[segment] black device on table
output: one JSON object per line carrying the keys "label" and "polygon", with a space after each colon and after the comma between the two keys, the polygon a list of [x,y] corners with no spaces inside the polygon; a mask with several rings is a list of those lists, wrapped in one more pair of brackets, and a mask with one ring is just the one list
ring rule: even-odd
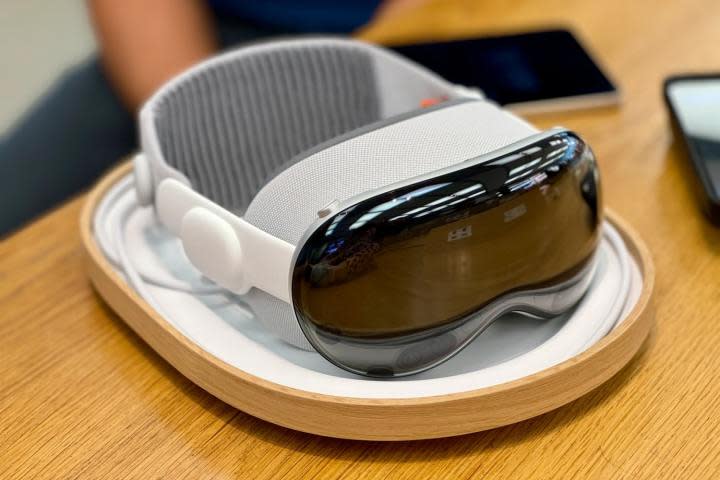
{"label": "black device on table", "polygon": [[672,76],[664,82],[664,96],[671,114],[676,135],[682,138],[694,171],[699,179],[699,188],[706,213],[714,223],[720,224],[720,74],[685,75]]}
{"label": "black device on table", "polygon": [[530,113],[602,106],[618,103],[619,97],[617,89],[570,31],[556,29],[517,34],[418,44],[390,47],[399,53],[429,68],[453,83],[481,89],[485,96],[520,113]]}

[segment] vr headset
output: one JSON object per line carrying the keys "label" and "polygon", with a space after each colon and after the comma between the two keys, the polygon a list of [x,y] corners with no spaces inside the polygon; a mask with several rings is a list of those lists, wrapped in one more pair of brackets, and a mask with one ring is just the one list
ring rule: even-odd
{"label": "vr headset", "polygon": [[400,376],[424,371],[452,357],[501,315],[512,310],[546,318],[564,312],[581,298],[592,279],[602,214],[598,170],[591,150],[578,135],[560,128],[542,132],[472,91],[449,83],[424,68],[386,50],[357,41],[324,38],[255,44],[208,60],[170,81],[147,102],[140,113],[141,151],[134,159],[135,185],[140,204],[154,205],[159,221],[180,238],[188,258],[204,276],[241,297],[265,326],[286,342],[317,352],[339,367],[363,376]]}

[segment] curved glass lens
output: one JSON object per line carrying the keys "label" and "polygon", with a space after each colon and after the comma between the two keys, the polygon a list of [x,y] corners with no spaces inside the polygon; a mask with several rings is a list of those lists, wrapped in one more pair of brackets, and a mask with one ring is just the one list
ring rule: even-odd
{"label": "curved glass lens", "polygon": [[514,310],[537,314],[557,314],[578,301],[588,283],[602,215],[596,162],[588,146],[572,132],[549,132],[544,137],[502,155],[467,160],[451,171],[415,183],[390,186],[388,190],[358,202],[330,216],[308,236],[297,256],[292,278],[292,295],[296,316],[309,341],[326,358],[342,368],[364,375],[381,376],[405,375],[425,370],[454,355],[501,314]]}

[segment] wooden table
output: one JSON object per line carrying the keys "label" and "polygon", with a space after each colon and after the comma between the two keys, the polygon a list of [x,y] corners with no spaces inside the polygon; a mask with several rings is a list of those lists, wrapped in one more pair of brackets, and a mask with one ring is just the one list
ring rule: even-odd
{"label": "wooden table", "polygon": [[295,432],[252,418],[216,400],[177,373],[131,332],[94,294],[82,268],[77,221],[83,197],[73,201],[0,243],[0,478],[269,478],[273,477],[332,478],[719,478],[720,466],[720,230],[711,227],[698,212],[682,153],[673,142],[661,96],[661,80],[671,72],[720,69],[720,4],[715,0],[689,0],[669,2],[615,0],[506,2],[485,0],[434,2],[402,18],[369,29],[363,35],[374,40],[407,40],[424,36],[444,38],[561,24],[573,27],[597,54],[624,90],[623,108],[531,118],[541,127],[563,124],[580,132],[592,143],[601,163],[606,203],[632,224],[647,241],[656,263],[656,327],[641,352],[622,372],[600,388],[561,409],[515,425],[486,432],[442,440],[386,444],[335,440]]}

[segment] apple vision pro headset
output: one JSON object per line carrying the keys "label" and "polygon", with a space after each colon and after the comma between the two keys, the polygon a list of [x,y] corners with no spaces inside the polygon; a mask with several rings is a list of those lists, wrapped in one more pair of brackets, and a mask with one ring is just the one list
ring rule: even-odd
{"label": "apple vision pro headset", "polygon": [[575,134],[562,128],[541,132],[471,90],[451,84],[418,65],[381,48],[357,41],[322,38],[254,44],[213,58],[172,79],[149,100],[140,113],[141,151],[135,158],[135,186],[139,203],[154,206],[159,221],[180,239],[191,264],[220,287],[241,296],[266,327],[288,343],[317,352],[342,369],[368,376],[401,376],[427,370],[457,353],[499,316],[511,310],[543,317],[564,313],[583,296],[593,276],[602,215],[597,166],[590,148]]}

